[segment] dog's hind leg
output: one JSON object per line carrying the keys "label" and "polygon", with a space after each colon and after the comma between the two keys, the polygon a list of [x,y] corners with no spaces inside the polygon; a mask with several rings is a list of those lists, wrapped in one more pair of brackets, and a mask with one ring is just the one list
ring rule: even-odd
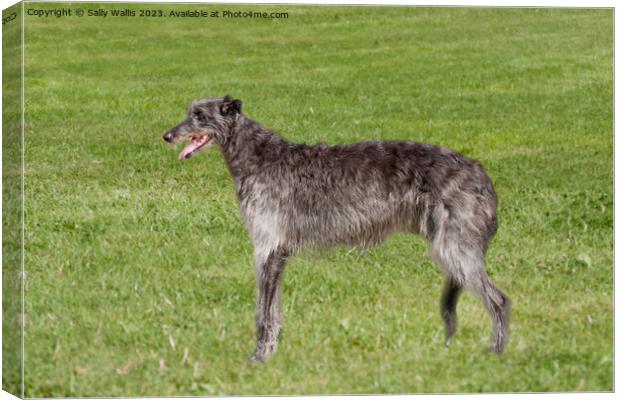
{"label": "dog's hind leg", "polygon": [[280,300],[280,286],[285,265],[288,253],[281,249],[275,249],[265,255],[259,249],[255,253],[257,288],[257,307],[256,312],[257,334],[257,343],[255,352],[252,358],[252,362],[263,362],[271,354],[277,350],[278,340],[282,327],[282,314]]}
{"label": "dog's hind leg", "polygon": [[483,269],[477,276],[477,278],[469,281],[467,287],[479,297],[487,309],[493,322],[493,333],[491,339],[491,350],[497,353],[502,353],[508,341],[508,332],[510,309],[511,302],[509,298],[496,287],[491,281]]}
{"label": "dog's hind leg", "polygon": [[446,336],[445,337],[445,346],[449,347],[451,343],[451,339],[456,331],[457,325],[457,319],[456,308],[459,297],[462,291],[462,285],[450,276],[446,276],[444,287],[441,299],[441,315],[445,325]]}
{"label": "dog's hind leg", "polygon": [[491,340],[491,350],[499,353],[503,352],[508,340],[508,330],[510,307],[510,299],[492,283],[484,270],[482,258],[476,256],[474,251],[468,251],[455,244],[453,248],[454,251],[451,255],[449,250],[438,256],[435,251],[433,257],[443,268],[447,275],[446,282],[442,296],[442,317],[446,326],[446,346],[450,345],[450,340],[456,329],[456,305],[461,288],[468,289],[480,298],[487,309],[493,322],[493,332]]}
{"label": "dog's hind leg", "polygon": [[508,340],[508,330],[510,307],[510,299],[496,287],[490,280],[484,269],[484,251],[489,238],[464,223],[459,223],[449,211],[440,210],[435,212],[436,228],[430,241],[430,257],[441,266],[446,275],[446,283],[442,297],[442,317],[446,325],[446,344],[449,344],[451,336],[456,328],[456,305],[461,288],[468,289],[480,298],[490,314],[493,324],[493,333],[491,339],[491,350],[499,353],[503,352]]}

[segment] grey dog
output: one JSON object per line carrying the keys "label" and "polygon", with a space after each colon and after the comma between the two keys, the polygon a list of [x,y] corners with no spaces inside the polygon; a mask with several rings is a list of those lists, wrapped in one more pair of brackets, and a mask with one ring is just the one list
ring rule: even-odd
{"label": "grey dog", "polygon": [[378,141],[332,146],[321,144],[311,145],[291,143],[242,114],[241,101],[226,97],[192,101],[187,118],[163,136],[170,143],[188,142],[179,155],[180,160],[189,159],[217,142],[232,175],[241,213],[253,244],[257,284],[257,345],[252,360],[260,363],[276,350],[282,327],[281,294],[280,285],[287,258],[300,249],[312,246],[352,245],[364,248],[380,243],[393,231],[418,233],[428,241],[430,257],[443,269],[446,278],[440,304],[446,331],[445,345],[449,346],[457,325],[456,308],[459,296],[464,288],[476,294],[489,311],[493,324],[491,350],[501,354],[507,345],[510,301],[490,280],[484,269],[485,252],[497,228],[496,210],[497,198],[491,182],[480,163],[445,147],[402,141]]}

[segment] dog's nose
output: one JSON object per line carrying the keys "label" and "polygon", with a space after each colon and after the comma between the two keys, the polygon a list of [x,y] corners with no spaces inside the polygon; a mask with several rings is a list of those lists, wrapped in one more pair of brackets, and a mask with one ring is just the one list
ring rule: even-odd
{"label": "dog's nose", "polygon": [[173,134],[171,132],[167,132],[163,137],[164,140],[168,142],[172,142],[173,138]]}

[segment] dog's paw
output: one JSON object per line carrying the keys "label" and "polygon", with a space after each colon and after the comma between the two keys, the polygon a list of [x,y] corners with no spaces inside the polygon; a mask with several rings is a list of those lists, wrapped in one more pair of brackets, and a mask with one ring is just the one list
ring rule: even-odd
{"label": "dog's paw", "polygon": [[505,351],[504,347],[502,345],[494,344],[488,347],[488,352],[494,353],[498,355],[499,356],[503,355]]}
{"label": "dog's paw", "polygon": [[259,354],[255,354],[250,358],[250,362],[253,364],[261,364],[265,362],[266,357],[258,355]]}

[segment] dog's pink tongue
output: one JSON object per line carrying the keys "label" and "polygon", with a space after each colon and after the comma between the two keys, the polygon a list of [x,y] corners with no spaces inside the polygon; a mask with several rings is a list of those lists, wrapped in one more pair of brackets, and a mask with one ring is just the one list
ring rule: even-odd
{"label": "dog's pink tongue", "polygon": [[178,157],[179,160],[183,160],[190,157],[192,152],[199,146],[193,142],[189,142],[186,146],[181,152]]}

